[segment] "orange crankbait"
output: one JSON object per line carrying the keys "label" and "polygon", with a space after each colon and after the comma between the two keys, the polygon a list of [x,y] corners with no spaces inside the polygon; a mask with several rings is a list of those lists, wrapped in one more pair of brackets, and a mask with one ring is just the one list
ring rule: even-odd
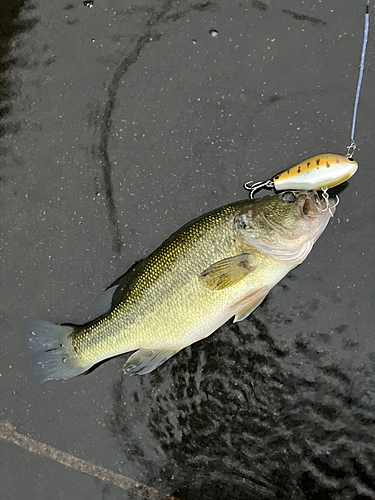
{"label": "orange crankbait", "polygon": [[350,157],[344,156],[338,154],[326,153],[309,158],[276,175],[270,180],[263,182],[258,182],[254,183],[248,182],[243,186],[250,191],[250,199],[259,190],[263,188],[273,188],[277,191],[292,190],[319,190],[323,188],[331,188],[340,184],[348,180],[357,170],[358,166],[357,162]]}

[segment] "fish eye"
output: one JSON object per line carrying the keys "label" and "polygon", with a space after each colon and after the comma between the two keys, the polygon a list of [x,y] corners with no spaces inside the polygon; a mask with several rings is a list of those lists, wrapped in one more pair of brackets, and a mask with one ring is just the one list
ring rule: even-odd
{"label": "fish eye", "polygon": [[291,191],[288,191],[281,194],[281,196],[282,200],[288,202],[293,202],[297,199],[296,198],[295,194]]}

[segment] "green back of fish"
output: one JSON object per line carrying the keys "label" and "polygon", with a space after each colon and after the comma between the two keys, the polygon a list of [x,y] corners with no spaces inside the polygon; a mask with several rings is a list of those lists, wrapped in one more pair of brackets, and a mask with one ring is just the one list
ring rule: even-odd
{"label": "green back of fish", "polygon": [[208,267],[214,263],[237,254],[239,250],[234,239],[233,220],[235,214],[251,202],[246,200],[222,207],[200,217],[184,226],[170,237],[154,252],[127,273],[114,294],[111,311],[72,333],[72,341],[74,348],[84,362],[90,363],[94,359],[104,359],[115,354],[141,348],[154,348],[158,345],[174,348],[187,342],[182,338],[191,327],[213,314],[221,304],[227,291],[221,293],[209,291],[198,282],[199,275]]}
{"label": "green back of fish", "polygon": [[[203,265],[210,264],[212,260],[211,255],[215,258],[226,255],[234,248],[233,235],[233,217],[237,211],[250,202],[246,200],[222,207],[200,217],[185,225],[170,237],[154,252],[140,263],[134,275],[128,284],[126,302],[139,300],[143,293],[164,274],[176,273],[176,271],[184,271],[186,277],[196,277],[195,271],[203,262]],[[198,262],[191,259],[193,253],[198,253]],[[174,279],[180,281],[175,274]]]}
{"label": "green back of fish", "polygon": [[42,381],[61,378],[66,379],[83,372],[102,360],[126,352],[137,351],[128,358],[124,368],[126,374],[145,374],[155,369],[181,349],[211,334],[233,316],[237,322],[243,320],[259,305],[273,286],[289,271],[305,259],[313,243],[327,224],[331,214],[327,212],[316,213],[318,206],[313,193],[302,193],[293,200],[285,200],[281,197],[273,196],[239,202],[222,207],[202,216],[181,228],[148,257],[133,267],[106,292],[107,311],[95,320],[80,326],[63,326],[42,322],[33,322],[27,329],[30,347],[40,354],[38,364]]}

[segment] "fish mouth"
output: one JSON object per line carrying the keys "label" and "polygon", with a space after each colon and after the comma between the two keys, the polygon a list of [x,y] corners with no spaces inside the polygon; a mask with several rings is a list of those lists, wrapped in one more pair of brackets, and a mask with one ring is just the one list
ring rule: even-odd
{"label": "fish mouth", "polygon": [[308,220],[314,219],[320,217],[323,213],[327,211],[333,216],[336,209],[336,201],[332,198],[328,198],[328,204],[325,198],[319,198],[317,191],[308,191],[305,199],[302,201],[300,206],[301,210],[301,215],[303,219]]}

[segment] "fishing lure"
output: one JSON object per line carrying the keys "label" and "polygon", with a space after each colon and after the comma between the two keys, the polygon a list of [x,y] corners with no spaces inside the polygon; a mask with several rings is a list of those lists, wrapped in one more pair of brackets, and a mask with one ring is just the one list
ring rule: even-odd
{"label": "fishing lure", "polygon": [[245,189],[250,190],[250,198],[252,198],[256,192],[263,188],[272,188],[277,191],[302,190],[316,190],[332,188],[348,180],[357,171],[358,165],[353,158],[337,154],[325,153],[303,160],[303,161],[276,175],[271,179],[264,182],[260,182],[252,183],[251,181],[244,184]]}
{"label": "fishing lure", "polygon": [[363,75],[369,28],[369,0],[367,0],[364,31],[359,76],[356,93],[352,123],[351,138],[351,143],[346,156],[335,154],[322,154],[307,159],[276,175],[271,179],[264,182],[247,182],[243,185],[249,192],[250,198],[253,198],[255,193],[261,189],[266,188],[273,188],[277,191],[287,191],[295,189],[300,190],[322,190],[324,199],[328,200],[327,189],[334,187],[346,181],[357,171],[358,165],[352,157],[356,148],[356,144],[354,138],[355,127],[357,119],[358,104]]}

